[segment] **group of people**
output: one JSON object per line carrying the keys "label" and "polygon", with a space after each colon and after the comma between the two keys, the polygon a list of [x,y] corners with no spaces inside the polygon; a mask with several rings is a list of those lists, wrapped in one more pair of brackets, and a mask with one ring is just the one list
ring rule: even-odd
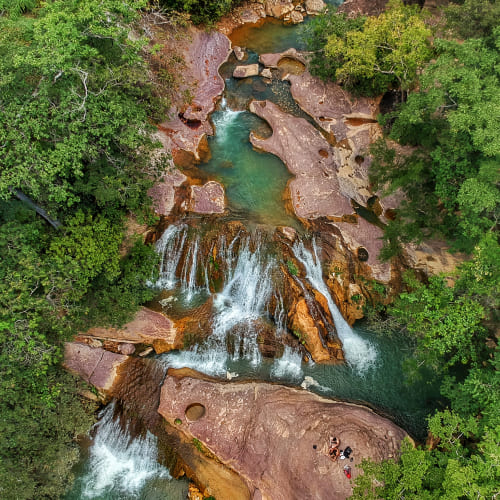
{"label": "group of people", "polygon": [[[349,458],[349,456],[352,450],[349,446],[343,451],[339,449],[340,445],[340,440],[336,437],[330,436],[328,454],[331,459],[335,462],[339,457],[342,459]],[[344,468],[344,473],[349,480],[351,477],[351,469],[347,464]]]}

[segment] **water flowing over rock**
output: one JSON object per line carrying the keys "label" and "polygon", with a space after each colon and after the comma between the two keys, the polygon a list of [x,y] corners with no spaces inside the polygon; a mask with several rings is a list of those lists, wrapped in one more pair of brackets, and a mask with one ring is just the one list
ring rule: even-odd
{"label": "water flowing over rock", "polygon": [[[169,370],[161,394],[159,413],[172,425],[177,418],[182,421],[179,430],[189,439],[197,439],[207,451],[207,455],[213,454],[221,461],[240,475],[247,484],[253,498],[271,498],[275,500],[287,500],[291,498],[347,498],[352,492],[351,484],[342,471],[345,461],[332,462],[327,454],[329,436],[336,436],[341,441],[341,447],[351,446],[353,462],[348,462],[355,478],[359,473],[356,467],[364,457],[378,461],[397,456],[400,443],[407,433],[391,422],[363,407],[331,401],[302,390],[257,382],[243,383],[214,382],[188,370]],[[205,408],[196,419],[186,417],[186,409],[195,404]],[[241,498],[238,496],[217,496],[219,500]]]}

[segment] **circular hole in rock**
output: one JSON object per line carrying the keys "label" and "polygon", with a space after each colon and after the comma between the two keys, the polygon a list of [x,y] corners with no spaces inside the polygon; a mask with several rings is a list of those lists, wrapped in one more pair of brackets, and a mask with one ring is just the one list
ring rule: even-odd
{"label": "circular hole in rock", "polygon": [[369,259],[369,255],[367,250],[363,247],[359,247],[357,250],[357,256],[360,261],[365,262]]}
{"label": "circular hole in rock", "polygon": [[359,165],[361,165],[363,163],[364,159],[364,157],[360,155],[356,155],[355,158],[355,162]]}
{"label": "circular hole in rock", "polygon": [[206,410],[204,406],[202,404],[198,403],[193,403],[188,406],[185,411],[185,415],[188,421],[193,422],[198,420],[202,417],[204,416]]}
{"label": "circular hole in rock", "polygon": [[327,158],[328,156],[328,152],[326,150],[322,149],[319,150],[319,155],[324,158]]}

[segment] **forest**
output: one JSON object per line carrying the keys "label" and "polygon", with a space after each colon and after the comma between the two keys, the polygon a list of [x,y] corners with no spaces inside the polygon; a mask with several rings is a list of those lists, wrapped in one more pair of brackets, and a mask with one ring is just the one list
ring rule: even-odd
{"label": "forest", "polygon": [[[165,67],[160,77],[151,70],[156,48],[142,32],[141,18],[156,8],[177,19],[175,11],[188,13],[194,23],[205,23],[208,29],[237,2],[198,0],[123,3],[117,0],[0,0],[0,449],[0,497],[22,499],[60,497],[71,482],[72,466],[78,459],[77,436],[88,431],[96,417],[96,404],[81,397],[85,385],[61,368],[63,343],[90,326],[119,326],[130,320],[139,307],[155,295],[145,284],[157,273],[158,257],[150,245],[127,235],[127,224],[132,220],[153,226],[157,221],[146,192],[161,174],[169,158],[154,138],[155,127],[167,113],[175,79]],[[498,353],[498,311],[500,292],[500,252],[498,240],[500,156],[500,3],[496,0],[467,0],[450,4],[436,17],[417,7],[392,0],[380,16],[350,18],[333,12],[316,17],[303,33],[312,54],[311,71],[321,78],[336,81],[357,95],[386,95],[389,103],[378,118],[386,135],[372,146],[371,184],[386,193],[403,191],[404,201],[385,231],[382,258],[397,258],[403,244],[437,236],[447,240],[452,251],[469,255],[456,271],[451,287],[440,275],[423,282],[407,273],[404,292],[391,304],[366,311],[371,321],[398,327],[416,340],[415,356],[407,367],[408,378],[417,379],[422,368],[431,369],[440,380],[443,407],[428,418],[429,440],[416,447],[405,441],[400,461],[363,462],[364,475],[356,483],[353,498],[494,498],[500,491],[500,357]],[[33,204],[44,210],[52,225],[32,209]]]}

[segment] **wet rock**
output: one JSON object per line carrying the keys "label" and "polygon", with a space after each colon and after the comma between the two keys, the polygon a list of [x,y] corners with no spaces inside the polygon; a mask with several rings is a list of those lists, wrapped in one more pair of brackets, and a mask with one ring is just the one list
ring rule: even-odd
{"label": "wet rock", "polygon": [[120,329],[114,328],[93,328],[87,331],[85,335],[91,337],[110,341],[147,344],[152,345],[158,354],[174,349],[178,348],[182,346],[182,339],[171,320],[162,314],[143,307],[137,313],[133,320]]}
{"label": "wet rock", "polygon": [[246,54],[245,50],[238,46],[234,46],[236,47],[233,47],[233,52],[237,60],[240,61],[244,60],[246,56]]}
{"label": "wet rock", "polygon": [[326,4],[322,1],[324,0],[306,0],[305,3],[305,8],[308,15],[317,15],[321,13],[326,7]]}
{"label": "wet rock", "polygon": [[118,347],[118,351],[120,354],[127,355],[131,355],[135,352],[135,348],[134,344],[128,343],[120,343]]}
{"label": "wet rock", "polygon": [[250,111],[267,121],[273,130],[272,137],[265,139],[259,138],[253,132],[250,136],[251,143],[257,148],[274,154],[280,158],[295,177],[289,184],[291,199],[294,211],[299,218],[312,219],[322,216],[342,217],[346,214],[352,214],[353,210],[349,199],[341,193],[337,176],[338,160],[338,155],[317,129],[304,119],[295,117],[281,111],[279,107],[269,101],[253,101],[250,105]]}
{"label": "wet rock", "polygon": [[352,484],[344,476],[341,461],[333,462],[327,457],[328,440],[333,434],[340,440],[342,447],[349,446],[353,449],[351,466],[354,478],[359,474],[357,467],[362,459],[370,458],[376,461],[398,456],[399,445],[406,433],[390,421],[361,406],[332,401],[303,390],[258,382],[217,382],[185,369],[181,370],[169,370],[161,392],[159,412],[172,426],[176,417],[185,420],[185,409],[195,403],[205,407],[204,415],[195,421],[186,423],[176,429],[190,440],[197,439],[207,451],[205,460],[210,461],[211,454],[236,472],[246,483],[254,498],[286,499],[291,498],[325,498],[345,499],[352,494]]}
{"label": "wet rock", "polygon": [[225,208],[225,193],[222,185],[214,181],[210,181],[202,186],[191,186],[191,202],[189,208],[190,211],[204,214],[220,214],[224,212]]}
{"label": "wet rock", "polygon": [[294,48],[291,48],[281,53],[271,53],[263,54],[259,56],[259,62],[265,66],[269,68],[278,68],[279,61],[285,58],[293,59],[305,65],[306,64],[306,60],[304,56]]}
{"label": "wet rock", "polygon": [[234,69],[233,76],[235,78],[245,78],[249,77],[256,76],[259,74],[259,65],[257,64],[249,64],[251,65],[246,65],[238,66]]}
{"label": "wet rock", "polygon": [[295,241],[295,240],[297,236],[297,232],[294,228],[286,226],[279,226],[277,229],[283,236],[291,242]]}
{"label": "wet rock", "polygon": [[79,376],[88,383],[92,385],[105,394],[112,396],[118,379],[119,371],[120,367],[129,359],[128,356],[107,351],[101,348],[93,348],[88,345],[74,342],[65,344],[63,367],[74,374]]}

